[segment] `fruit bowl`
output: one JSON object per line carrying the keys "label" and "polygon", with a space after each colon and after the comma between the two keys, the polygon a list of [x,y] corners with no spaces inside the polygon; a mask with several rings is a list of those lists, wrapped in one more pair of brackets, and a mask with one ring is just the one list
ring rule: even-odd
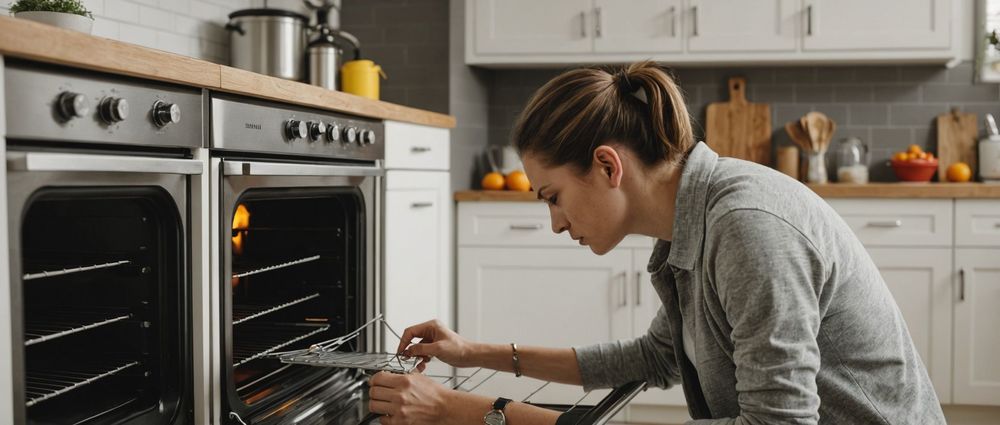
{"label": "fruit bowl", "polygon": [[937,170],[938,165],[938,161],[935,157],[934,159],[921,159],[905,160],[891,159],[891,166],[900,181],[909,182],[929,182]]}

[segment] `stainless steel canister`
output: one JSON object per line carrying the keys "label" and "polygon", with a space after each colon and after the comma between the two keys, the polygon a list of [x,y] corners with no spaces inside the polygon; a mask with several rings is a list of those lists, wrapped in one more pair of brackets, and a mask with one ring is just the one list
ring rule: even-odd
{"label": "stainless steel canister", "polygon": [[339,70],[344,60],[344,49],[348,49],[357,60],[359,44],[357,38],[346,32],[330,29],[324,25],[319,27],[320,34],[308,44],[309,83],[332,90],[340,90],[339,75]]}
{"label": "stainless steel canister", "polygon": [[280,9],[243,9],[229,15],[229,23],[225,26],[230,33],[231,47],[231,66],[263,74],[286,79],[300,81],[305,80],[304,63],[307,17],[294,12]]}

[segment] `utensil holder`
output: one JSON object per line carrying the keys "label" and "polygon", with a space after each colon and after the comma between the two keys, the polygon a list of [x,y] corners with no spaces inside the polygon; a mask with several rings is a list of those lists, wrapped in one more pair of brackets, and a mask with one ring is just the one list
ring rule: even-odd
{"label": "utensil holder", "polygon": [[814,151],[807,152],[807,164],[806,181],[809,183],[823,184],[828,182],[828,175],[825,160],[825,156],[826,150]]}

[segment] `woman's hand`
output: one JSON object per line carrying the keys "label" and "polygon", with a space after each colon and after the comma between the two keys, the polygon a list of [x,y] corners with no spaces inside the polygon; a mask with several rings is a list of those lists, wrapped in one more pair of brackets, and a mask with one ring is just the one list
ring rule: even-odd
{"label": "woman's hand", "polygon": [[[418,366],[421,372],[425,367],[425,363],[436,357],[448,364],[455,367],[470,367],[475,365],[472,353],[476,345],[466,340],[435,319],[424,323],[409,327],[403,333],[397,352],[408,357],[420,357],[424,361]],[[413,338],[421,338],[420,342],[412,343]]]}
{"label": "woman's hand", "polygon": [[379,372],[370,379],[370,399],[369,408],[371,412],[386,415],[379,420],[382,425],[396,425],[400,424],[413,425],[434,425],[445,424],[451,419],[447,413],[449,404],[448,400],[451,390],[441,385],[429,378],[419,373],[406,374],[397,374],[386,372]]}

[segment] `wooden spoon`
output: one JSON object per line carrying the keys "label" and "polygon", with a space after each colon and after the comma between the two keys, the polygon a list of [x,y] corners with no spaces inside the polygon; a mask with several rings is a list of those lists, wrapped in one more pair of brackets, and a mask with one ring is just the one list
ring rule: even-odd
{"label": "wooden spoon", "polygon": [[795,144],[805,151],[811,151],[811,143],[808,135],[801,126],[799,121],[790,121],[785,124],[786,132]]}
{"label": "wooden spoon", "polygon": [[823,113],[813,111],[806,114],[806,128],[814,147],[814,151],[818,152],[822,150],[823,137],[824,137],[823,133],[828,119]]}

